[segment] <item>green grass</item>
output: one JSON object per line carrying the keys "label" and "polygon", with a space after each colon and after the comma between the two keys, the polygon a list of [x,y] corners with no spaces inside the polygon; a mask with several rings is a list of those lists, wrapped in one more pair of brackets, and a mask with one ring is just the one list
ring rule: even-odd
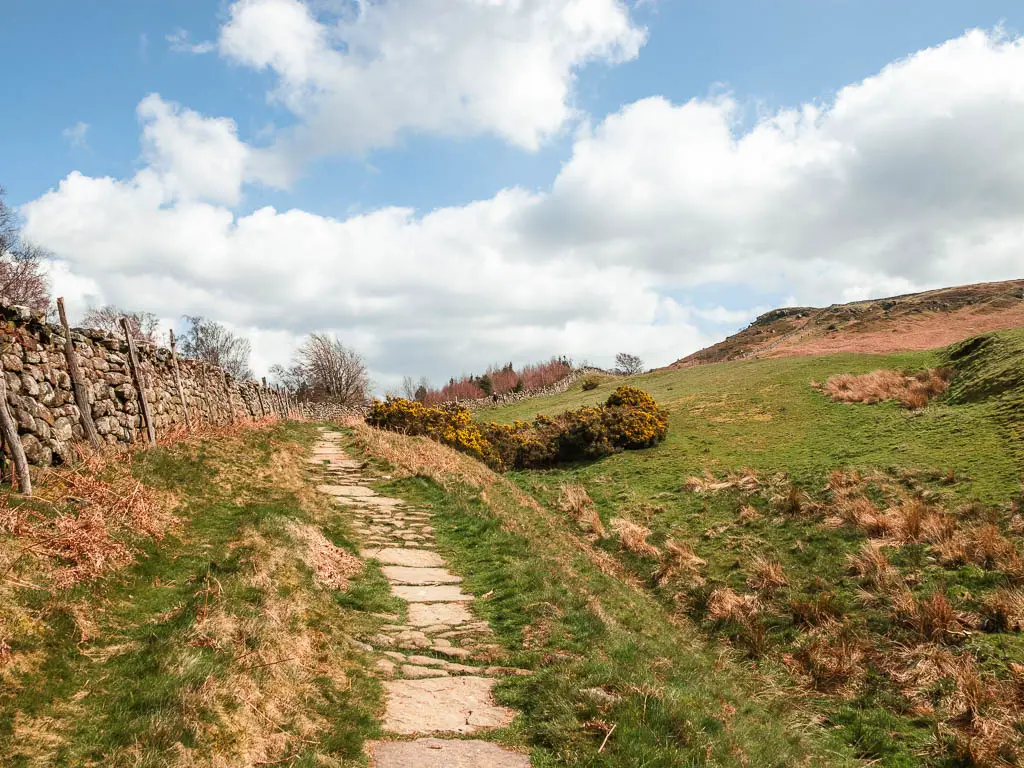
{"label": "green grass", "polygon": [[[914,413],[893,404],[869,405],[833,403],[809,385],[838,373],[863,373],[880,368],[926,368],[940,364],[938,353],[921,352],[892,355],[841,355],[730,362],[632,377],[628,382],[649,392],[670,414],[668,441],[654,450],[618,455],[581,470],[585,474],[609,474],[620,484],[641,484],[652,492],[675,490],[685,477],[710,465],[725,468],[751,467],[766,472],[786,472],[801,483],[820,483],[831,467],[885,467],[953,469],[957,476],[971,479],[958,490],[984,501],[1004,500],[1019,490],[1022,462],[1014,455],[1004,420],[997,419],[997,405],[989,401],[953,406],[936,405]],[[604,401],[613,389],[611,382],[586,393],[577,384],[566,393],[477,412],[477,419],[508,423]]]}
{"label": "green grass", "polygon": [[[575,536],[561,514],[533,504],[497,475],[482,489],[465,482],[466,474],[459,471],[435,480],[431,465],[387,467],[389,473],[414,475],[379,486],[380,490],[430,508],[440,551],[478,599],[473,606],[489,621],[507,655],[503,662],[532,670],[533,676],[508,678],[499,688],[498,698],[522,713],[511,728],[485,736],[518,747],[529,747],[534,766],[608,766],[855,765],[850,750],[819,735],[807,736],[807,714],[745,667],[704,642],[641,585],[604,571],[589,544]],[[397,445],[415,445],[423,440],[389,433],[385,438]],[[358,453],[367,449],[356,439],[349,449]],[[467,473],[474,460],[457,456]]]}
{"label": "green grass", "polygon": [[[179,501],[180,528],[160,542],[142,542],[134,563],[101,579],[66,590],[22,589],[13,595],[35,619],[35,631],[14,637],[13,656],[29,660],[21,671],[7,678],[0,699],[0,762],[4,765],[168,765],[182,759],[184,750],[200,763],[298,756],[291,765],[315,765],[326,756],[359,762],[364,737],[375,734],[380,692],[364,666],[362,655],[348,649],[350,633],[372,630],[376,620],[361,611],[382,601],[372,573],[357,578],[351,594],[334,596],[314,585],[311,571],[288,532],[289,523],[316,521],[322,512],[303,504],[287,481],[273,475],[284,454],[296,462],[316,436],[312,426],[285,424],[231,438],[139,452],[133,465],[138,477],[151,487],[172,490]],[[309,634],[324,638],[338,653],[313,652],[323,671],[310,678],[306,671],[252,661],[277,661],[288,652],[291,640]],[[323,528],[336,545],[351,548],[343,523],[327,521]],[[310,741],[304,721],[314,717],[321,726],[316,739]],[[19,574],[28,581],[43,581],[26,561]],[[293,711],[295,690],[300,691],[302,706]],[[287,617],[279,627],[267,612]]]}
{"label": "green grass", "polygon": [[[624,551],[615,537],[595,544],[623,565],[665,609],[693,621],[706,637],[743,652],[769,681],[788,677],[779,660],[806,640],[806,633],[788,614],[788,602],[831,593],[846,626],[884,653],[914,641],[892,618],[888,601],[864,606],[859,582],[850,575],[846,560],[866,541],[862,531],[822,526],[825,513],[787,514],[769,490],[751,494],[732,490],[700,496],[682,489],[686,478],[709,470],[718,476],[749,469],[764,479],[783,473],[774,491],[783,494],[791,483],[826,506],[831,498],[825,487],[831,470],[855,468],[887,477],[867,489],[877,503],[901,493],[922,496],[935,505],[952,511],[972,501],[977,505],[957,514],[963,526],[989,520],[1008,532],[1024,475],[1022,444],[1024,330],[986,334],[984,341],[958,353],[928,352],[893,355],[843,355],[734,362],[637,376],[628,381],[652,394],[669,413],[669,436],[663,444],[645,451],[626,452],[595,462],[540,472],[509,473],[508,477],[549,508],[556,508],[560,486],[578,482],[588,490],[605,525],[614,517],[625,517],[651,529],[650,542],[661,548],[669,538],[690,544],[706,562],[704,585],[656,585],[650,576],[658,562]],[[807,705],[825,718],[830,742],[885,766],[954,765],[945,736],[936,743],[934,718],[917,714],[886,677],[870,665],[867,679],[850,695],[812,697]],[[838,373],[863,373],[880,368],[921,369],[953,361],[959,366],[948,398],[913,413],[891,403],[873,405],[833,403],[810,385]],[[890,549],[892,562],[919,598],[942,591],[960,611],[978,610],[984,594],[1015,583],[1008,573],[971,566],[943,567],[928,547],[914,544]],[[780,560],[790,583],[773,598],[756,628],[707,618],[707,595],[721,586],[746,594],[750,565],[757,555]],[[607,397],[615,384],[584,393],[578,386],[563,394],[479,412],[476,419],[509,422],[597,403]],[[974,654],[981,668],[1003,678],[1024,647],[1020,634],[972,632],[953,652]],[[746,504],[759,511],[759,519],[740,523],[737,513]]]}

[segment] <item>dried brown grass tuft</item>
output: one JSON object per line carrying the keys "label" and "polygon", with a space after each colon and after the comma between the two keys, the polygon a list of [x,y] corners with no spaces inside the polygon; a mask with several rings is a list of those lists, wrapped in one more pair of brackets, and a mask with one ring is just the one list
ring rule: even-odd
{"label": "dried brown grass tuft", "polygon": [[760,519],[761,515],[756,508],[751,505],[745,505],[740,508],[738,518],[741,523],[745,524]]}
{"label": "dried brown grass tuft", "polygon": [[779,589],[788,585],[788,580],[785,574],[783,566],[779,560],[760,556],[756,556],[751,563],[747,580],[748,587],[770,595]]}
{"label": "dried brown grass tuft", "polygon": [[934,544],[933,548],[940,562],[947,567],[957,567],[971,562],[988,570],[1005,570],[1014,575],[1020,567],[1020,557],[1017,552],[1014,542],[1004,536],[999,527],[993,524],[982,524],[952,532]]}
{"label": "dried brown grass tuft", "polygon": [[1024,590],[1018,589],[1000,589],[986,596],[982,602],[981,613],[981,625],[984,630],[990,632],[1019,632],[1024,630]]}
{"label": "dried brown grass tuft", "polygon": [[932,369],[909,375],[896,370],[878,370],[859,375],[840,374],[830,377],[824,384],[817,387],[836,402],[873,404],[885,401],[897,401],[909,409],[917,409],[925,406],[931,399],[940,395],[948,389],[951,373],[948,369]]}
{"label": "dried brown grass tuft", "polygon": [[756,473],[749,469],[736,473],[729,473],[724,480],[717,479],[709,470],[705,469],[702,477],[692,476],[686,479],[682,487],[685,490],[700,494],[712,493],[735,489],[749,493],[759,490],[763,483]]}
{"label": "dried brown grass tuft", "polygon": [[810,627],[818,627],[835,622],[843,616],[843,610],[835,593],[827,591],[819,593],[808,598],[796,598],[791,600],[789,606],[794,623],[801,626]]}
{"label": "dried brown grass tuft", "polygon": [[876,591],[887,592],[901,585],[902,581],[898,571],[891,564],[881,545],[877,542],[866,542],[858,553],[848,556],[848,563],[853,574],[860,577],[865,586]]}
{"label": "dried brown grass tuft", "polygon": [[565,483],[561,486],[558,504],[561,510],[571,515],[583,529],[596,535],[600,538],[607,538],[607,532],[601,520],[594,503],[583,485],[576,483]]}
{"label": "dried brown grass tuft", "polygon": [[705,560],[696,555],[691,545],[687,543],[678,543],[670,538],[664,545],[664,556],[661,566],[655,571],[654,578],[656,583],[662,585],[678,577],[685,577],[692,585],[699,586],[705,583],[700,571],[707,564]]}
{"label": "dried brown grass tuft", "polygon": [[729,587],[722,587],[714,590],[709,597],[707,605],[708,617],[715,621],[731,621],[741,624],[747,623],[760,612],[760,605],[756,596],[751,594],[741,595]]}
{"label": "dried brown grass tuft", "polygon": [[346,552],[329,541],[320,530],[312,525],[291,521],[288,527],[290,535],[303,544],[305,551],[305,561],[312,569],[321,583],[333,589],[340,590],[346,589],[350,578],[359,572],[363,566],[363,562],[356,557]]}
{"label": "dried brown grass tuft", "polygon": [[651,533],[650,529],[623,518],[616,518],[611,519],[611,528],[618,537],[622,545],[626,550],[642,557],[659,558],[661,554],[657,547],[650,544],[647,540]]}
{"label": "dried brown grass tuft", "polygon": [[917,598],[908,590],[904,589],[893,595],[893,617],[897,621],[915,632],[919,639],[926,642],[948,643],[960,641],[964,636],[963,624],[946,596],[940,592],[936,592],[926,598]]}
{"label": "dried brown grass tuft", "polygon": [[818,630],[804,637],[791,656],[790,666],[806,677],[812,688],[819,691],[843,695],[851,695],[866,675],[866,654],[864,641],[848,630],[844,629],[836,632]]}

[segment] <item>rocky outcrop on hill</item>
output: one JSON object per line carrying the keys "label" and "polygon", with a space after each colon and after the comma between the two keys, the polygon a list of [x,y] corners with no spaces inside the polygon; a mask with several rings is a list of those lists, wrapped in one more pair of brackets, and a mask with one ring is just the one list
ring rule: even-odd
{"label": "rocky outcrop on hill", "polygon": [[685,357],[667,367],[675,369],[710,363],[755,358],[854,352],[881,353],[935,348],[948,345],[984,332],[1024,326],[1024,280],[962,286],[880,299],[833,305],[824,308],[804,307],[781,308],[762,314],[746,328],[716,344]]}

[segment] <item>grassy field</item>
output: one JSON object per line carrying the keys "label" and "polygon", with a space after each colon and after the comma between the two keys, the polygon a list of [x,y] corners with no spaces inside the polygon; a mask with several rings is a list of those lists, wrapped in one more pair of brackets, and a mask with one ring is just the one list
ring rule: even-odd
{"label": "grassy field", "polygon": [[[629,383],[649,391],[670,414],[669,438],[658,447],[549,471],[509,473],[508,477],[549,509],[566,508],[566,526],[591,502],[605,531],[589,534],[592,545],[612,558],[675,618],[739,657],[767,680],[792,682],[833,741],[880,765],[1012,765],[1020,758],[1023,661],[1024,577],[1017,541],[1024,528],[1021,511],[1024,332],[995,333],[980,352],[968,348],[955,359],[942,352],[879,356],[843,355],[727,363],[633,377]],[[921,369],[949,363],[960,365],[947,398],[913,412],[894,404],[835,404],[811,386],[836,373],[863,373],[882,368]],[[578,386],[564,394],[480,412],[477,419],[509,422],[603,401],[616,384],[612,380],[587,393]],[[678,573],[663,577],[674,555]],[[567,488],[577,500],[566,504]]]}
{"label": "grassy field", "polygon": [[[1024,730],[1024,560],[1020,555],[1024,455],[1024,334],[1024,330],[991,335],[946,351],[883,356],[844,355],[720,364],[633,378],[669,411],[669,437],[656,447],[551,470],[496,474],[478,461],[428,440],[349,424],[348,447],[381,469],[378,489],[431,509],[439,548],[471,591],[505,651],[500,661],[534,672],[502,681],[497,695],[522,714],[512,725],[484,736],[530,752],[534,766],[998,766],[1018,764]],[[225,431],[148,450],[119,454],[45,472],[35,501],[0,495],[0,762],[13,766],[361,765],[363,740],[379,735],[381,692],[365,645],[389,612],[399,611],[379,570],[358,562],[345,515],[315,493],[304,463],[317,426],[291,423]],[[946,395],[922,409],[833,402],[812,385],[834,374],[941,366],[956,369]],[[511,421],[603,401],[616,385],[610,378],[597,387],[478,413],[478,418]]]}
{"label": "grassy field", "polygon": [[511,481],[471,458],[426,439],[361,427],[355,430],[349,448],[396,478],[378,488],[432,509],[439,550],[465,580],[466,589],[480,596],[474,606],[489,620],[508,656],[502,662],[534,671],[530,677],[510,677],[499,687],[499,698],[522,713],[513,726],[485,737],[530,750],[533,766],[743,766],[856,766],[852,751],[815,726],[811,715],[786,682],[768,681],[703,640],[613,558],[580,534],[556,507],[539,504]]}
{"label": "grassy field", "polygon": [[[339,584],[319,584],[309,546],[323,536],[343,548],[350,546],[344,521],[314,494],[303,476],[304,460],[316,432],[312,425],[281,424],[136,452],[98,463],[87,482],[76,477],[90,468],[58,471],[38,484],[38,493],[52,504],[5,499],[5,530],[0,539],[4,578],[0,591],[0,764],[5,766],[348,765],[360,764],[363,738],[376,733],[380,691],[365,667],[370,662],[351,640],[377,626],[369,612],[391,607],[387,585],[380,573],[363,569],[340,549],[332,561]],[[70,525],[73,535],[59,548],[53,544]],[[69,479],[85,498],[67,498]],[[131,518],[119,527],[120,510]]]}

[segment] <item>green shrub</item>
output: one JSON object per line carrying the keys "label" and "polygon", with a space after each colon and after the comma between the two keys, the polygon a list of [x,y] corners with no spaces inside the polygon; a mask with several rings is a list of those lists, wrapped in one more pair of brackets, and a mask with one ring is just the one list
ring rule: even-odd
{"label": "green shrub", "polygon": [[560,463],[595,459],[621,451],[651,447],[667,436],[667,421],[664,413],[647,393],[630,386],[620,386],[601,406],[581,408],[565,412],[555,417],[538,416],[533,422],[518,421],[511,425],[495,423],[474,424],[467,409],[457,406],[428,407],[419,402],[396,398],[376,402],[367,418],[369,425],[412,435],[423,435],[468,454],[497,470],[544,468]]}
{"label": "green shrub", "polygon": [[583,381],[582,386],[582,391],[591,391],[599,387],[600,383],[599,380],[594,377],[589,377]]}

